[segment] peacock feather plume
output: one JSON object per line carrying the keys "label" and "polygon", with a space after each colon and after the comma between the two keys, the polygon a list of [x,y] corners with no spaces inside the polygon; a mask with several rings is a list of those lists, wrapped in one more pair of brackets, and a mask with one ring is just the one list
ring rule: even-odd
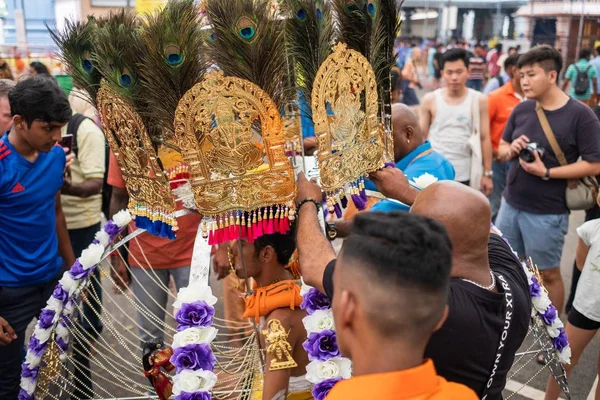
{"label": "peacock feather plume", "polygon": [[138,55],[139,59],[137,70],[140,80],[139,94],[146,101],[147,105],[142,114],[146,118],[153,121],[153,125],[160,126],[168,137],[172,131],[175,111],[180,100],[186,92],[199,82],[207,68],[207,64],[202,52],[204,35],[200,31],[200,8],[191,0],[171,0],[162,10],[148,16],[142,28],[141,37],[145,51]]}
{"label": "peacock feather plume", "polygon": [[370,46],[374,22],[367,10],[367,0],[333,0],[332,4],[335,11],[336,19],[336,36],[337,41],[345,43],[349,48],[359,52],[368,58],[371,50]]}
{"label": "peacock feather plume", "polygon": [[[297,88],[308,105],[305,110],[310,117],[312,113],[310,106],[313,84],[320,66],[331,53],[333,37],[333,29],[330,4],[323,0],[284,0],[282,5],[286,16],[286,28],[287,56],[294,67],[297,77]],[[295,84],[293,90],[296,90]]]}
{"label": "peacock feather plume", "polygon": [[284,22],[273,9],[271,0],[208,0],[205,4],[207,15],[212,26],[212,30],[207,41],[207,46],[209,57],[226,75],[233,76],[250,81],[262,88],[281,109],[290,99],[284,84],[287,73],[285,51]]}
{"label": "peacock feather plume", "polygon": [[97,66],[92,59],[94,48],[95,33],[101,22],[92,17],[83,22],[65,21],[65,29],[61,32],[51,29],[47,26],[49,32],[53,40],[59,49],[59,56],[61,61],[68,69],[76,86],[85,91],[89,97],[87,100],[96,106],[96,96],[102,76]]}

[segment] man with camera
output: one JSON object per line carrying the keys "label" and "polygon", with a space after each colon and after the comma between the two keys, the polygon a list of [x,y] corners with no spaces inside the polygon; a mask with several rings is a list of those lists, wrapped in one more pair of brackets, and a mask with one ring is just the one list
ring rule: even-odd
{"label": "man with camera", "polygon": [[590,108],[567,96],[557,85],[557,80],[564,63],[559,52],[546,45],[534,48],[520,57],[518,64],[520,69],[521,85],[524,94],[529,100],[518,105],[510,116],[499,147],[499,156],[511,162],[507,182],[496,223],[520,257],[531,257],[542,273],[545,286],[554,305],[561,311],[564,299],[564,290],[560,267],[564,237],[568,230],[569,209],[567,203],[566,187],[573,188],[583,178],[600,174],[600,123]]}

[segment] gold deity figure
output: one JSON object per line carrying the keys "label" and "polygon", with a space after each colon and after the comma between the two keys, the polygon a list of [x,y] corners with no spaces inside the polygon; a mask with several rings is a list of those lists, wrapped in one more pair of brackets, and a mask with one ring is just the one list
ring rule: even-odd
{"label": "gold deity figure", "polygon": [[271,371],[285,369],[294,368],[298,366],[297,364],[291,355],[292,348],[287,339],[290,333],[285,331],[280,321],[276,319],[271,319],[268,324],[268,329],[262,331],[268,344],[266,352],[275,356],[271,361],[269,368]]}

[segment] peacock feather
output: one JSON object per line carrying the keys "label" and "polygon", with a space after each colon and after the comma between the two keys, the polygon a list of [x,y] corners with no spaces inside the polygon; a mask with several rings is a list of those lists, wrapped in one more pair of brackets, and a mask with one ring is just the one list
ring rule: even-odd
{"label": "peacock feather", "polygon": [[140,22],[136,14],[129,11],[122,10],[110,14],[102,26],[97,29],[93,56],[92,60],[97,66],[102,76],[113,89],[131,103],[139,112],[143,107],[143,102],[139,95],[139,77],[136,66],[140,51],[143,47],[141,36]]}
{"label": "peacock feather", "polygon": [[96,106],[96,96],[102,76],[99,70],[92,59],[94,48],[95,31],[101,22],[92,17],[88,17],[87,21],[81,22],[76,22],[68,20],[65,21],[65,30],[61,32],[48,28],[50,34],[60,51],[59,56],[61,61],[68,68],[76,86],[85,91],[89,97],[87,100]]}
{"label": "peacock feather", "polygon": [[176,108],[183,95],[199,81],[207,68],[207,63],[202,53],[203,43],[203,36],[200,30],[200,8],[191,0],[172,0],[160,11],[148,16],[143,26],[141,37],[146,51],[138,55],[140,60],[137,69],[140,80],[139,93],[147,103],[147,107],[143,111],[142,116],[153,121],[153,125],[157,125],[161,127],[168,137],[172,131]]}
{"label": "peacock feather", "polygon": [[349,48],[359,52],[368,58],[371,50],[371,35],[374,23],[373,19],[367,11],[367,0],[333,0],[332,2],[337,21],[337,41],[345,43]]}
{"label": "peacock feather", "polygon": [[[287,55],[295,67],[294,71],[297,75],[297,88],[308,104],[305,111],[310,115],[312,114],[310,106],[313,84],[320,66],[331,53],[333,36],[333,30],[330,5],[322,0],[284,0],[283,9],[286,14],[286,31]],[[293,90],[296,90],[295,84]]]}
{"label": "peacock feather", "polygon": [[285,53],[284,23],[273,9],[271,0],[206,0],[206,13],[212,25],[212,30],[207,41],[207,45],[209,57],[226,75],[233,76],[250,81],[262,88],[281,109],[290,99],[284,84],[287,71]]}

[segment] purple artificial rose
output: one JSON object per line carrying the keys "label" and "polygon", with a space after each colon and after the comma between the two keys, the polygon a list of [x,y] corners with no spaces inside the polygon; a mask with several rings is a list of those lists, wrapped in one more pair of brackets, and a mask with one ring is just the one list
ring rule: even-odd
{"label": "purple artificial rose", "polygon": [[18,394],[18,400],[34,400],[34,398],[33,396],[28,394],[25,390],[21,389]]}
{"label": "purple artificial rose", "polygon": [[558,337],[552,339],[553,344],[554,348],[560,352],[569,345],[568,338],[564,329],[565,328],[559,328],[559,332],[560,332]]}
{"label": "purple artificial rose", "polygon": [[337,345],[336,334],[333,330],[324,330],[318,333],[312,332],[303,344],[303,346],[307,353],[310,360],[326,361],[334,357],[337,357],[341,355]]}
{"label": "purple artificial rose", "polygon": [[551,326],[555,321],[558,315],[557,314],[557,310],[554,305],[551,304],[546,310],[544,314],[542,315],[541,316],[544,321],[546,325]]}
{"label": "purple artificial rose", "polygon": [[170,361],[177,369],[177,373],[184,369],[195,370],[203,370],[212,371],[217,360],[211,350],[210,345],[206,344],[191,344],[175,349]]}
{"label": "purple artificial rose", "polygon": [[46,346],[47,342],[41,343],[37,337],[33,336],[32,336],[28,344],[28,349],[34,354],[38,357],[42,357],[43,354],[46,348]]}
{"label": "purple artificial rose", "polygon": [[215,311],[213,307],[209,305],[204,301],[195,301],[191,303],[185,303],[178,311],[175,318],[178,323],[177,331],[181,331],[191,327],[206,327],[212,325]]}
{"label": "purple artificial rose", "polygon": [[55,287],[52,296],[53,297],[59,300],[63,303],[63,305],[67,302],[68,298],[68,294],[63,288],[60,284]]}
{"label": "purple artificial rose", "polygon": [[39,318],[39,327],[43,329],[47,329],[51,327],[53,323],[54,318],[56,314],[54,310],[50,310],[45,308],[41,311]]}
{"label": "purple artificial rose", "polygon": [[178,395],[174,397],[174,400],[212,400],[212,396],[211,396],[210,392],[204,391],[201,391],[192,393],[186,392],[182,392]]}
{"label": "purple artificial rose", "polygon": [[89,268],[88,270],[85,270],[79,261],[80,260],[76,260],[76,261],[73,265],[69,271],[73,279],[78,280],[80,280],[88,276],[93,272],[93,268]]}
{"label": "purple artificial rose", "polygon": [[541,296],[542,292],[542,288],[538,281],[536,277],[532,277],[532,283],[530,286],[530,293],[531,297],[537,297]]}
{"label": "purple artificial rose", "polygon": [[306,310],[308,314],[312,314],[317,310],[326,310],[330,308],[331,304],[328,297],[314,288],[311,288],[308,293],[304,295],[301,305],[300,304],[301,309]]}
{"label": "purple artificial rose", "polygon": [[120,231],[120,228],[111,220],[106,223],[104,227],[104,231],[109,235],[110,241],[111,241],[117,236]]}
{"label": "purple artificial rose", "polygon": [[315,400],[324,400],[330,391],[336,383],[343,379],[339,377],[337,378],[324,380],[314,385],[312,392],[313,396]]}
{"label": "purple artificial rose", "polygon": [[36,367],[32,369],[30,369],[29,364],[22,364],[21,377],[27,378],[36,379],[39,372],[39,366]]}

